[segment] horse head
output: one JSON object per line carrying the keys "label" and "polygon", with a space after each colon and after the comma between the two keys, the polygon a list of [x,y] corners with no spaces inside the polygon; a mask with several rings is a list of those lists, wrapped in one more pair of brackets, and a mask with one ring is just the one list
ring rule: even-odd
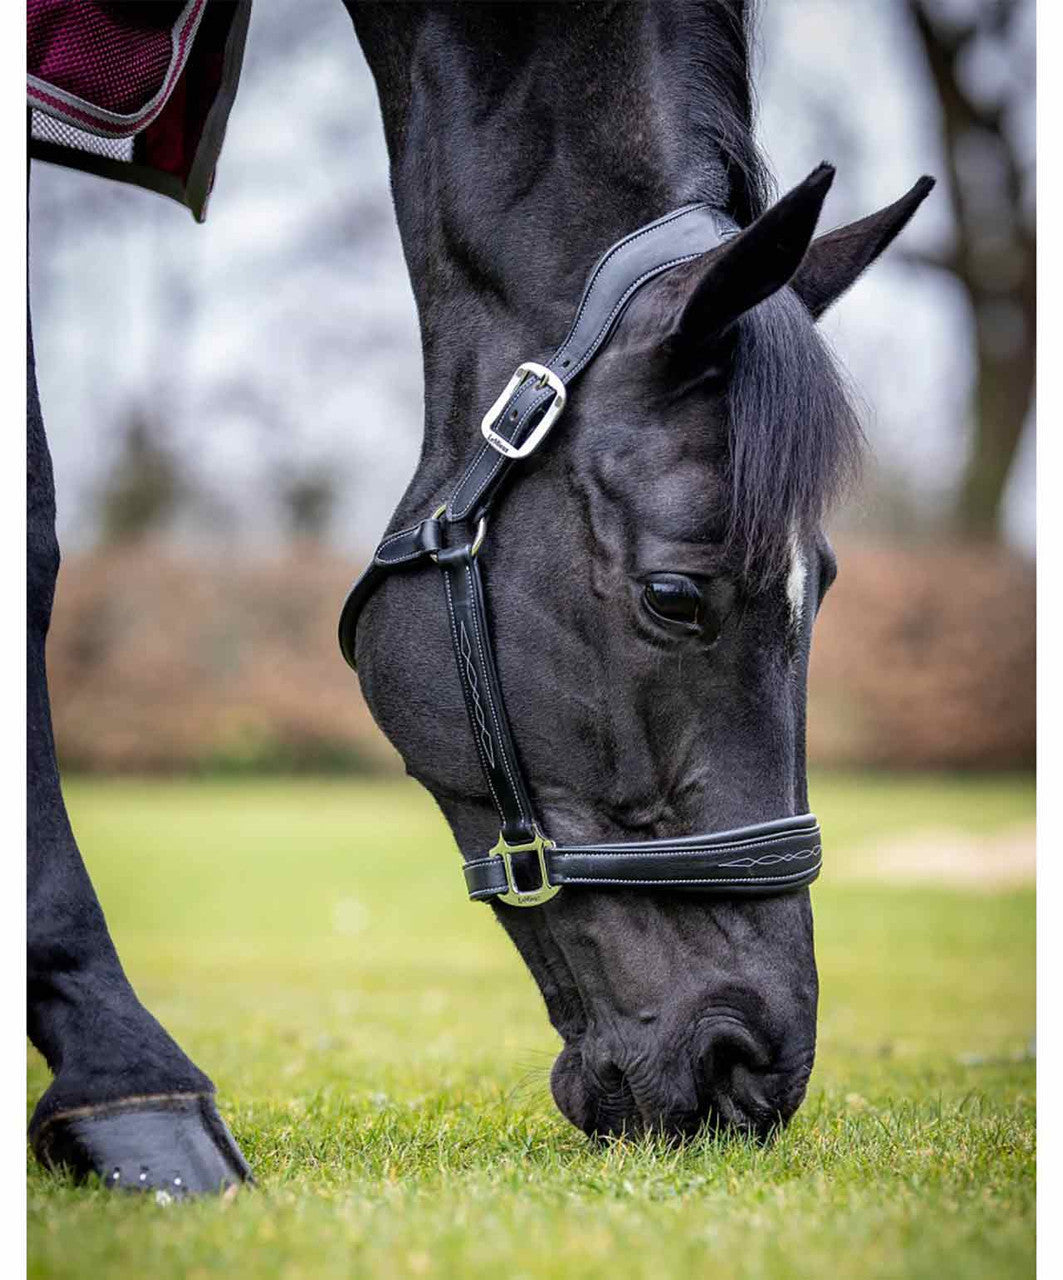
{"label": "horse head", "polygon": [[[821,523],[828,505],[858,458],[861,431],[815,320],[897,234],[930,188],[924,179],[897,203],[852,226],[812,239],[833,171],[823,166],[741,232],[733,226],[713,248],[663,271],[636,292],[607,343],[582,374],[559,427],[497,503],[479,560],[488,596],[485,618],[519,760],[543,828],[562,845],[673,838],[690,832],[745,826],[808,810],[804,741],[807,670],[814,618],[836,569]],[[592,1135],[652,1128],[687,1135],[707,1121],[763,1135],[790,1118],[803,1098],[814,1058],[818,985],[809,890],[754,897],[687,894],[666,881],[641,887],[570,887],[529,911],[495,901],[494,911],[534,975],[563,1044],[552,1073],[554,1099],[571,1122]],[[497,803],[468,730],[439,585],[430,574],[392,574],[367,603],[358,641],[358,667],[369,706],[410,769],[436,797],[467,857],[492,846],[498,831]]]}

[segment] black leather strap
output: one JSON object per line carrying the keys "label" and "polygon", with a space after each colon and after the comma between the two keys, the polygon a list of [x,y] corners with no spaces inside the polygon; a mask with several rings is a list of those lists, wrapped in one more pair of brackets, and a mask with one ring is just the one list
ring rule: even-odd
{"label": "black leather strap", "polygon": [[[554,886],[617,887],[650,887],[708,893],[770,894],[805,886],[816,880],[822,864],[821,833],[814,815],[808,814],[729,831],[667,840],[552,847],[545,854],[549,883]],[[487,855],[467,861],[463,867],[470,898],[480,900],[498,896],[510,889],[503,860],[499,856]],[[525,871],[530,888],[537,887],[540,877],[535,854],[511,854],[515,877]],[[521,869],[520,859],[529,863]]]}
{"label": "black leather strap", "polygon": [[503,838],[510,843],[523,843],[533,839],[535,819],[510,729],[488,629],[481,576],[477,560],[467,545],[439,553],[438,562],[443,571],[445,597],[453,645],[470,725],[488,787],[498,811]]}
{"label": "black leather strap", "polygon": [[437,553],[443,543],[440,520],[434,516],[414,525],[387,536],[378,547],[370,564],[351,587],[342,609],[339,626],[339,644],[344,657],[351,669],[356,669],[355,645],[357,621],[365,602],[388,573],[396,569],[418,565]]}
{"label": "black leather strap", "polygon": [[[650,279],[719,245],[735,228],[717,211],[704,204],[692,204],[675,211],[622,239],[606,252],[591,272],[573,323],[565,339],[544,364],[566,387],[578,376],[606,342],[631,298]],[[449,522],[462,521],[483,510],[510,468],[519,464],[483,441],[447,503],[446,517]],[[530,377],[517,388],[496,419],[494,431],[515,446],[526,439],[554,397],[554,391]]]}

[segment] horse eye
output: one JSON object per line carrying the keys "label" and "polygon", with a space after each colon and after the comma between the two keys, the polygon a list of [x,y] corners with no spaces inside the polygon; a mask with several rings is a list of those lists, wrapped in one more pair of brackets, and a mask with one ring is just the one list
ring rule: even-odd
{"label": "horse eye", "polygon": [[689,629],[700,629],[704,613],[703,599],[698,584],[683,574],[654,574],[645,583],[643,597],[646,608],[659,621]]}

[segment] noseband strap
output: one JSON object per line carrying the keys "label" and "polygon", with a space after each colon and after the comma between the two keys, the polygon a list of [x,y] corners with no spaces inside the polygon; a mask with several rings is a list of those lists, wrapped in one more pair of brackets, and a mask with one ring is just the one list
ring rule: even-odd
{"label": "noseband strap", "polygon": [[[774,894],[810,883],[818,874],[822,861],[820,828],[811,814],[723,832],[675,839],[564,846],[546,844],[544,861],[550,886],[640,887],[751,895]],[[470,898],[477,900],[504,896],[511,889],[504,860],[499,855],[491,855],[465,862],[464,871]],[[531,850],[510,856],[511,879],[534,883],[539,871]]]}
{"label": "noseband strap", "polygon": [[441,571],[449,626],[469,722],[487,787],[500,817],[500,840],[487,854],[470,858],[463,866],[470,898],[523,906],[538,906],[556,895],[564,885],[609,888],[633,887],[745,896],[775,894],[805,887],[817,877],[821,864],[821,833],[813,815],[803,815],[733,830],[671,839],[558,846],[544,834],[535,814],[504,703],[487,616],[479,558],[490,511],[509,473],[538,448],[564,409],[570,385],[608,341],[630,299],[649,280],[718,246],[735,228],[707,205],[688,205],[636,231],[610,248],[591,272],[569,334],[547,361],[523,363],[480,423],[483,440],[450,496],[427,519],[386,536],[345,601],[339,627],[340,650],[354,668],[357,618],[370,594],[387,575],[435,563]]}

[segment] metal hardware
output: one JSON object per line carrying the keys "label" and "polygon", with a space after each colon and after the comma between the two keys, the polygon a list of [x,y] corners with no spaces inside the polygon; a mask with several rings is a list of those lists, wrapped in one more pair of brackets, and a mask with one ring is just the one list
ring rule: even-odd
{"label": "metal hardware", "polygon": [[[549,881],[546,859],[546,850],[556,848],[555,843],[544,836],[536,825],[534,839],[527,843],[509,844],[501,833],[498,842],[490,851],[490,855],[501,857],[504,865],[508,891],[498,895],[497,900],[512,906],[523,907],[534,907],[547,902],[560,892],[561,886],[553,884]],[[539,887],[524,892],[517,888],[512,868],[511,855],[521,852],[536,852],[538,859],[541,880]]]}
{"label": "metal hardware", "polygon": [[477,530],[470,548],[470,557],[475,558],[479,552],[483,544],[486,533],[486,516],[482,516],[478,523]]}
{"label": "metal hardware", "polygon": [[[474,538],[469,550],[471,558],[476,558],[484,542],[486,533],[486,515],[480,518]],[[447,503],[443,503],[434,510],[429,519],[436,520],[445,512]],[[429,552],[430,558],[433,562],[438,564],[438,555],[433,552]]]}
{"label": "metal hardware", "polygon": [[[530,361],[520,364],[506,387],[485,415],[481,424],[481,433],[490,446],[506,457],[512,459],[521,459],[530,455],[544,439],[565,406],[567,395],[564,383],[550,368],[538,363]],[[536,427],[522,444],[517,447],[494,429],[497,420],[514,393],[529,376],[537,377],[537,385],[541,388],[548,386],[554,391],[554,397]]]}

